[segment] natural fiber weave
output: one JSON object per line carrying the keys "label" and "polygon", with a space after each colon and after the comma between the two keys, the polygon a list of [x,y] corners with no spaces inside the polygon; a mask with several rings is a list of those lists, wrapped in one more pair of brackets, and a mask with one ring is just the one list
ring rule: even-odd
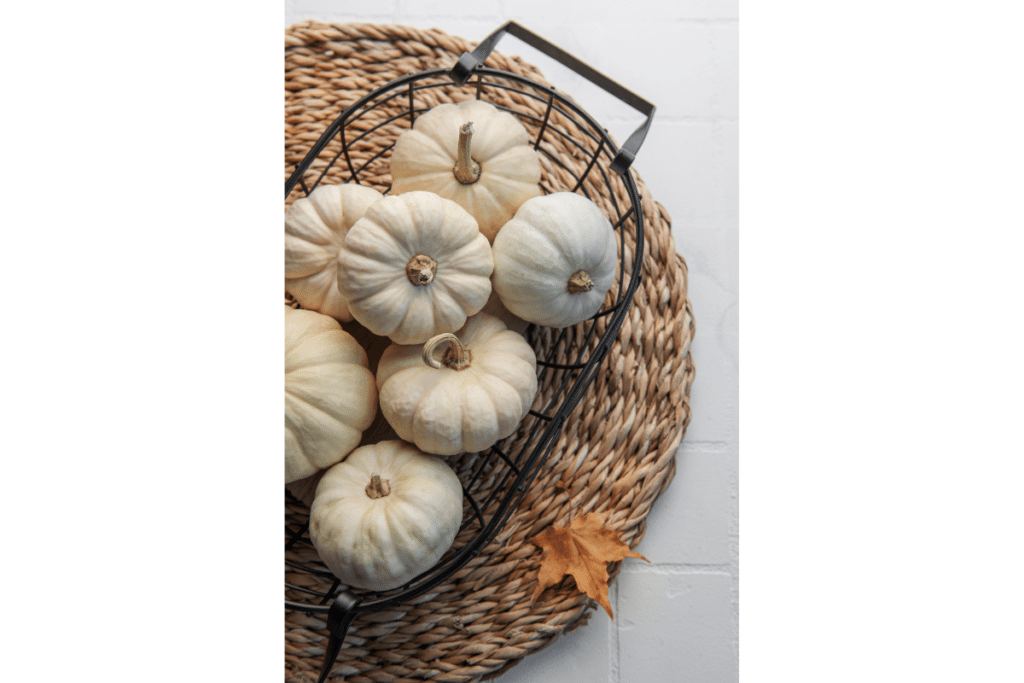
{"label": "natural fiber weave", "polygon": [[[675,471],[674,457],[690,418],[689,395],[695,369],[688,349],[695,330],[686,288],[686,265],[675,249],[668,213],[652,197],[635,172],[645,219],[643,279],[618,336],[594,382],[565,424],[560,437],[520,506],[497,537],[473,560],[430,593],[392,610],[361,615],[353,622],[329,680],[344,680],[350,683],[432,681],[467,683],[492,678],[586,621],[595,605],[568,578],[533,601],[541,551],[528,540],[551,524],[566,525],[572,517],[591,511],[611,511],[609,523],[632,548],[642,539],[651,505],[670,483]],[[330,25],[311,21],[297,24],[285,31],[285,170],[286,178],[343,108],[369,91],[406,74],[450,65],[476,45],[441,32],[391,25],[358,24]],[[324,619],[286,611],[286,680],[303,683],[316,680],[327,639]],[[486,64],[546,83],[539,70],[517,58],[493,53]],[[383,191],[391,181],[384,156],[359,176],[361,181]],[[558,178],[563,171],[544,159],[542,183],[560,189],[573,181]],[[332,582],[289,572],[286,581],[325,591]],[[293,501],[285,506],[291,526],[303,524],[309,509]],[[435,89],[422,96],[432,104],[459,99],[454,90]],[[603,209],[609,200],[607,186],[595,182],[587,186],[589,194]],[[563,160],[578,172],[587,161],[565,146]],[[508,93],[497,93],[519,108],[543,106]],[[554,337],[542,330],[533,341],[536,347],[547,352]],[[566,351],[580,347],[582,336],[569,333]],[[630,263],[635,243],[627,232],[625,257]],[[459,473],[468,465],[457,458],[448,460]],[[610,566],[612,581],[618,575],[619,562]],[[370,159],[371,149],[351,150]],[[620,206],[630,203],[626,195],[616,198]],[[323,182],[343,182],[330,173]],[[656,563],[658,550],[644,551]],[[298,188],[286,203],[303,194]]]}

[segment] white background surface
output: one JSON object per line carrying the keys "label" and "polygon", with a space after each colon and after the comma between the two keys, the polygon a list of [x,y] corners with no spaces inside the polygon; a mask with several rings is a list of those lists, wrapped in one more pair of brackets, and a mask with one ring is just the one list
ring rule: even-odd
{"label": "white background surface", "polygon": [[[743,4],[740,52],[743,125],[741,160],[742,549],[741,680],[750,683],[1024,681],[1024,585],[1021,417],[1024,412],[1020,255],[1024,250],[1024,94],[1019,86],[1024,8],[1012,3],[926,4],[902,0],[867,0],[857,5],[779,0]],[[56,0],[45,5],[11,4],[0,52],[8,104],[2,135],[5,239],[0,281],[10,296],[3,345],[4,598],[7,620],[0,653],[12,681],[281,681],[280,398],[281,5],[278,0],[78,3]],[[651,595],[687,596],[679,574],[655,572]],[[678,243],[694,269],[702,252],[688,225]],[[698,355],[698,390],[721,396],[702,380],[712,369]],[[548,651],[552,669],[573,652],[559,642]],[[651,162],[649,142],[636,164],[651,185]],[[708,337],[694,282],[699,342]],[[656,190],[681,228],[682,208]],[[576,661],[581,677],[609,660]],[[601,640],[592,623],[577,634]],[[634,87],[661,106],[669,100]],[[616,623],[626,623],[620,594]]]}
{"label": "white background surface", "polygon": [[[439,29],[476,43],[506,21],[513,19],[656,105],[653,125],[632,167],[671,215],[674,238],[689,267],[689,295],[694,307],[697,333],[691,347],[697,370],[691,396],[693,416],[677,457],[677,475],[649,515],[647,534],[636,550],[651,561],[627,560],[610,594],[615,620],[599,609],[585,627],[560,637],[552,646],[527,658],[499,679],[504,683],[691,681],[728,683],[737,679],[738,250],[738,3],[728,0],[624,3],[612,0],[577,2],[478,0],[471,2],[377,1],[371,4],[334,0],[286,0],[286,26],[304,18],[330,22],[363,21]],[[628,107],[514,37],[506,36],[496,49],[534,63],[555,86],[574,97],[621,142],[644,120]]]}

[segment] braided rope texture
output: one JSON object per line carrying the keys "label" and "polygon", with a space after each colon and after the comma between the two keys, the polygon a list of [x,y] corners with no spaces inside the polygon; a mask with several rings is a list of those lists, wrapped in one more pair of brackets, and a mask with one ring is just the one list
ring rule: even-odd
{"label": "braided rope texture", "polygon": [[[552,644],[560,634],[584,625],[595,608],[595,603],[577,590],[571,576],[533,600],[542,551],[528,540],[551,524],[566,525],[577,514],[610,511],[609,524],[632,549],[642,540],[650,507],[675,476],[675,455],[690,418],[690,391],[695,369],[689,350],[694,331],[685,263],[676,251],[668,214],[634,172],[645,218],[643,278],[618,337],[592,384],[565,424],[561,435],[519,507],[499,534],[481,553],[431,592],[394,609],[357,616],[328,680],[354,683],[424,681],[467,683],[493,679],[527,656]],[[403,75],[451,65],[475,44],[434,29],[360,23],[335,25],[306,20],[285,30],[285,174],[286,178],[346,105]],[[316,680],[327,643],[326,622],[320,617],[286,611],[285,681],[303,683]],[[587,194],[609,214],[631,202],[624,191],[614,198],[607,185],[592,176],[587,179]],[[537,69],[517,58],[493,53],[485,64],[548,84]],[[391,184],[387,158],[381,156],[360,174],[360,181],[383,191]],[[576,182],[560,166],[543,157],[542,184],[551,189],[571,189]],[[454,87],[434,89],[418,96],[417,106],[467,99],[465,93]],[[563,163],[578,173],[588,162],[576,147],[554,139],[553,144]],[[543,112],[543,105],[514,93],[498,92],[489,101]],[[286,582],[325,592],[332,582],[308,574],[287,572]],[[305,523],[309,509],[295,501],[286,502],[286,522],[293,528]],[[568,355],[593,342],[571,331],[560,343]],[[532,341],[541,353],[550,352],[557,336],[542,328]],[[349,150],[356,161],[371,159],[376,150],[372,140]],[[635,242],[628,232],[620,258],[631,264]],[[449,459],[460,476],[472,467],[471,459]],[[345,182],[332,167],[323,182]],[[555,123],[572,133],[574,121],[556,119]],[[610,580],[617,578],[621,562],[609,566]],[[308,548],[289,559],[310,561]],[[474,533],[466,528],[455,545],[467,541]],[[286,201],[286,205],[303,194],[298,187]],[[544,386],[557,386],[562,378],[557,374]],[[376,121],[370,116],[357,125],[369,127]],[[543,385],[537,406],[547,403]],[[602,317],[596,331],[598,337],[605,331]],[[645,552],[656,562],[657,548]],[[392,125],[409,127],[406,119]]]}

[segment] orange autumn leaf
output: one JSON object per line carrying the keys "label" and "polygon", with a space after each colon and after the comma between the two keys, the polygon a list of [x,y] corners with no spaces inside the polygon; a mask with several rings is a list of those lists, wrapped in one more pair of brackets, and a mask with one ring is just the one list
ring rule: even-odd
{"label": "orange autumn leaf", "polygon": [[631,551],[614,530],[605,528],[609,513],[592,513],[573,518],[568,527],[551,526],[529,540],[544,550],[538,577],[539,582],[534,599],[548,587],[559,583],[566,574],[573,576],[579,589],[602,606],[613,620],[614,618],[608,597],[608,562],[618,561],[630,556],[648,561],[638,553]]}

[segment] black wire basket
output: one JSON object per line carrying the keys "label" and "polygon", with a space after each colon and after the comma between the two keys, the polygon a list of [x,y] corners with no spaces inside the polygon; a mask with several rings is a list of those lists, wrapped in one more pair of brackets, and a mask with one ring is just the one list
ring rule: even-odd
{"label": "black wire basket", "polygon": [[[508,22],[482,41],[472,53],[464,53],[453,68],[425,70],[399,78],[371,92],[344,109],[313,146],[285,183],[285,197],[307,195],[324,182],[368,183],[387,164],[397,136],[431,107],[426,101],[432,91],[443,91],[448,98],[480,98],[510,113],[526,127],[546,169],[541,180],[542,192],[572,191],[600,201],[619,238],[619,275],[601,310],[586,322],[560,330],[529,325],[525,336],[537,352],[539,396],[516,433],[485,451],[449,459],[462,482],[465,508],[462,527],[453,546],[435,566],[398,588],[380,593],[343,586],[317,557],[308,536],[308,519],[286,525],[286,611],[326,616],[329,639],[318,681],[323,682],[336,659],[352,621],[361,614],[392,608],[428,593],[464,566],[494,539],[524,497],[538,471],[552,451],[567,417],[579,403],[616,338],[640,281],[644,236],[644,218],[639,191],[629,168],[651,124],[656,107],[514,22]],[[620,148],[601,125],[569,97],[544,84],[513,72],[482,66],[497,43],[508,32],[609,92],[647,118]],[[302,573],[333,580],[328,590],[311,590],[294,578]],[[570,149],[573,163],[568,163],[552,142]],[[625,233],[632,233],[635,247],[626,249]]]}

